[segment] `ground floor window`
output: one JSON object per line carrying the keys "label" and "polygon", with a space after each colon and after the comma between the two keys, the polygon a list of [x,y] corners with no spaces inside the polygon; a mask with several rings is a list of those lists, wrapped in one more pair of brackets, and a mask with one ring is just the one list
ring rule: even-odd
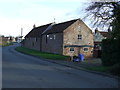
{"label": "ground floor window", "polygon": [[84,52],[88,52],[88,48],[84,48],[84,50],[83,48]]}
{"label": "ground floor window", "polygon": [[70,51],[74,51],[74,48],[70,48]]}

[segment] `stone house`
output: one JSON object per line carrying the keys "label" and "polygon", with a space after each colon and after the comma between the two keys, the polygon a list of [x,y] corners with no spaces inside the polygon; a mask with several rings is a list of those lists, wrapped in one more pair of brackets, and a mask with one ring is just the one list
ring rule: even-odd
{"label": "stone house", "polygon": [[43,52],[47,52],[51,53],[60,54],[68,56],[77,56],[81,53],[85,55],[85,58],[89,58],[93,56],[93,49],[94,43],[93,38],[93,34],[91,30],[83,21],[79,19],[74,19],[76,20],[73,20],[56,24],[57,23],[52,23],[38,27],[34,27],[25,37],[24,43],[23,46],[26,46],[24,47],[35,49]]}
{"label": "stone house", "polygon": [[9,43],[10,43],[10,41],[9,37],[0,36],[0,46],[2,46],[3,44],[3,46]]}
{"label": "stone house", "polygon": [[35,27],[26,35],[24,40],[22,44],[24,45],[22,46],[29,48],[37,50],[42,51],[42,32],[46,30],[48,26],[52,25],[50,24],[52,23],[45,25],[37,27],[33,26]]}
{"label": "stone house", "polygon": [[106,32],[100,31],[96,29],[94,35],[94,51],[93,56],[97,58],[97,57],[100,58],[101,56],[101,48],[102,40],[108,38],[109,38],[109,36],[108,32]]}

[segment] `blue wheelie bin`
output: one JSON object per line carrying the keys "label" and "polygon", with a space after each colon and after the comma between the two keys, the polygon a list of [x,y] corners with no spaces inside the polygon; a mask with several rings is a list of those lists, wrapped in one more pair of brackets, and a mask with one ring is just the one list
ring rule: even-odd
{"label": "blue wheelie bin", "polygon": [[79,54],[79,59],[80,61],[84,61],[84,54]]}

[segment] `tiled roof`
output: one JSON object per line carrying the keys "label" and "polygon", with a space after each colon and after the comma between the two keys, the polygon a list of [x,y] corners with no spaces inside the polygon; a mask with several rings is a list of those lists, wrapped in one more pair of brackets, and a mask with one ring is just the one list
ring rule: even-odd
{"label": "tiled roof", "polygon": [[91,45],[67,45],[63,47],[66,47],[64,48],[69,47],[95,47]]}
{"label": "tiled roof", "polygon": [[61,33],[67,28],[79,19],[74,19],[76,20],[73,20],[61,23],[58,24],[54,24],[51,29],[47,30],[44,34],[59,33]]}
{"label": "tiled roof", "polygon": [[25,37],[39,37],[42,33],[45,29],[46,31],[46,28],[50,25],[51,25],[51,23],[49,24],[37,27],[32,29]]}
{"label": "tiled roof", "polygon": [[105,37],[109,37],[109,36],[108,32],[101,32],[99,33]]}
{"label": "tiled roof", "polygon": [[[43,34],[48,34],[55,33],[61,33],[67,28],[71,25],[78,20],[80,19],[76,19],[74,20],[73,20],[61,23],[52,25],[53,26],[49,29],[48,29],[52,23],[38,27],[35,28],[30,31],[25,37],[38,37]],[[44,32],[45,33],[43,33],[43,32]]]}

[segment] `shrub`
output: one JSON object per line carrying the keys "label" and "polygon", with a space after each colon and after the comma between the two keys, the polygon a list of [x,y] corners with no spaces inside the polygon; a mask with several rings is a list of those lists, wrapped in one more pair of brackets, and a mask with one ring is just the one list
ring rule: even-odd
{"label": "shrub", "polygon": [[106,39],[102,41],[102,64],[106,66],[111,66],[115,64],[120,63],[120,54],[118,53],[120,53],[119,49],[120,43],[120,39]]}
{"label": "shrub", "polygon": [[120,75],[120,63],[113,65],[110,70],[110,72],[116,75]]}

